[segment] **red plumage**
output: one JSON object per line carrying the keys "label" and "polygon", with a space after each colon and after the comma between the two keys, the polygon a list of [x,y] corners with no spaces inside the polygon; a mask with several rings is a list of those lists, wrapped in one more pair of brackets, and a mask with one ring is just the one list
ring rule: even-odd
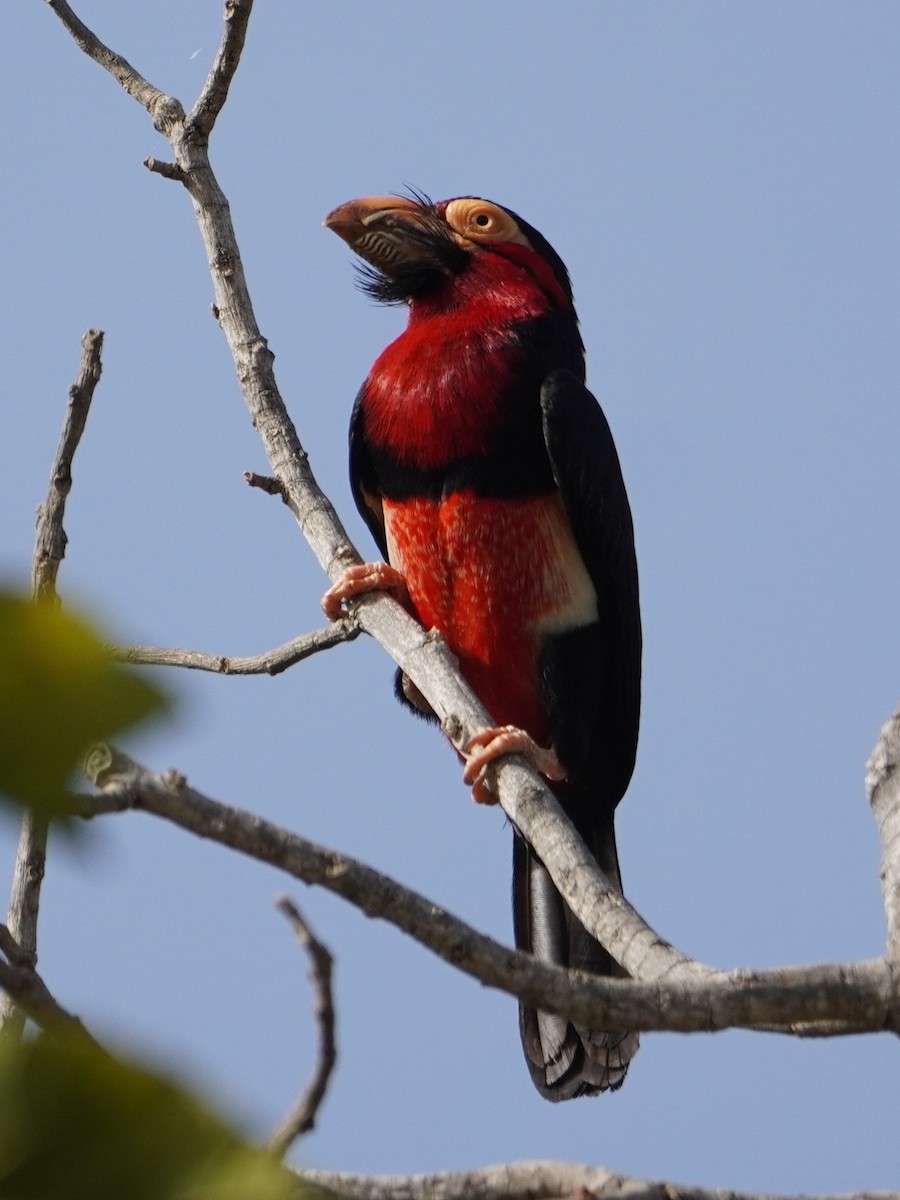
{"label": "red plumage", "polygon": [[575,606],[597,611],[589,578],[579,557],[559,497],[540,496],[522,499],[482,497],[470,490],[454,493],[441,501],[413,498],[400,503],[384,500],[385,530],[389,560],[403,575],[416,615],[426,628],[439,628],[460,661],[461,670],[498,725],[515,725],[525,729],[538,744],[549,742],[548,716],[540,685],[538,652],[548,629],[559,628]]}
{"label": "red plumage", "polygon": [[495,255],[488,259],[474,260],[469,274],[446,279],[434,294],[412,302],[408,327],[377,359],[364,386],[363,399],[367,437],[388,447],[401,463],[424,469],[436,469],[466,456],[484,453],[488,434],[508,416],[503,410],[515,401],[510,388],[524,353],[514,332],[523,322],[546,315],[551,305],[535,279],[502,256]]}

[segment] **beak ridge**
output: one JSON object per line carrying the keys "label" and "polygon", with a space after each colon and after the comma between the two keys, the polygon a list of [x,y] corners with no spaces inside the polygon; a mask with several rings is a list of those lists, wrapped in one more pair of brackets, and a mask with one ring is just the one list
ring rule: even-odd
{"label": "beak ridge", "polygon": [[421,206],[416,202],[405,197],[389,196],[376,196],[351,200],[337,207],[324,218],[323,225],[334,232],[351,246],[368,225],[383,215],[410,213],[420,210]]}

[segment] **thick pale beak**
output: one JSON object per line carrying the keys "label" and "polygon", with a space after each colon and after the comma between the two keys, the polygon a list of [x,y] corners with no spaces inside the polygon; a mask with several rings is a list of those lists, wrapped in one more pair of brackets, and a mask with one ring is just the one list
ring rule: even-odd
{"label": "thick pale beak", "polygon": [[406,197],[377,196],[353,200],[338,207],[325,218],[324,225],[344,240],[357,255],[373,268],[378,276],[397,282],[399,291],[385,288],[375,283],[369,293],[386,302],[399,302],[425,290],[441,276],[450,276],[462,269],[468,257],[457,236],[431,206]]}
{"label": "thick pale beak", "polygon": [[375,225],[384,227],[392,224],[391,218],[411,215],[422,210],[421,205],[410,199],[394,196],[377,196],[352,200],[341,205],[328,214],[324,220],[323,225],[334,232],[365,258],[364,250]]}

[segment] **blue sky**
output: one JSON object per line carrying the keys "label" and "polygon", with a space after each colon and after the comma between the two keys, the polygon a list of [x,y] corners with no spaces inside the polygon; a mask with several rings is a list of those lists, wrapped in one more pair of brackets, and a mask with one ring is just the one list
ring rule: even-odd
{"label": "blue sky", "polygon": [[[348,495],[345,436],[351,401],[370,363],[403,322],[355,292],[347,249],[319,225],[336,203],[413,184],[438,198],[474,193],[511,206],[546,235],[570,267],[589,357],[589,378],[615,434],[636,519],[645,628],[645,702],[638,769],[617,821],[626,892],[646,918],[682,949],[723,968],[873,957],[884,945],[877,842],[861,781],[878,728],[900,698],[896,552],[900,282],[900,6],[886,2],[625,3],[273,4],[258,0],[242,65],[213,139],[213,161],[229,197],[260,324],[276,355],[277,377],[319,479],[366,553],[372,546]],[[266,470],[210,306],[212,291],[187,196],[140,165],[166,149],[143,111],[76,49],[45,3],[21,0],[5,14],[0,83],[7,115],[0,219],[6,300],[0,334],[5,382],[0,418],[0,573],[26,583],[34,526],[85,328],[105,329],[104,374],[76,466],[61,591],[103,618],[120,640],[252,654],[319,624],[323,577],[282,506],[243,485],[243,470]],[[624,1089],[615,1096],[550,1107],[531,1090],[518,1044],[514,1002],[456,976],[415,946],[325,894],[286,884],[335,958],[341,1062],[317,1128],[296,1159],[333,1168],[411,1172],[537,1156],[590,1161],[624,1172],[711,1185],[787,1191],[896,1187],[900,1051],[889,1037],[799,1043],[764,1035],[647,1036]],[[284,879],[150,819],[132,814],[98,823],[86,840],[52,849],[42,914],[41,965],[50,987],[99,1034],[181,1074],[257,1135],[270,1129],[306,1078],[314,1046],[305,963],[271,901]],[[509,940],[509,835],[500,813],[471,805],[453,754],[391,699],[391,665],[377,646],[359,640],[268,681],[164,676],[180,699],[175,720],[132,746],[148,766],[180,768],[198,788],[371,862],[497,937]],[[192,103],[220,38],[218,0],[82,1],[78,13],[156,85]],[[3,819],[0,860],[11,867],[16,829]]]}

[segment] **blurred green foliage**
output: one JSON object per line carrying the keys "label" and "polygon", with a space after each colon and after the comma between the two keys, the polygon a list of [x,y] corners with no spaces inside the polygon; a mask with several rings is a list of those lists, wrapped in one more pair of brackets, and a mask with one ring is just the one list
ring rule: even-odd
{"label": "blurred green foliage", "polygon": [[192,1097],[164,1078],[109,1054],[86,1039],[42,1036],[24,1043],[0,1039],[0,1200],[313,1200],[326,1194],[303,1183],[266,1153],[249,1145]]}
{"label": "blurred green foliage", "polygon": [[[196,1099],[169,1080],[106,1052],[86,1036],[56,1030],[26,1041],[0,1034],[0,1200],[320,1200],[326,1193],[302,1182],[271,1156],[246,1142]],[[0,590],[0,799],[29,807],[41,817],[64,817],[69,811],[65,790],[90,744],[109,739],[169,707],[162,691],[134,671],[112,661],[101,636],[87,621],[48,603],[36,603],[14,592]]]}
{"label": "blurred green foliage", "polygon": [[162,713],[168,705],[162,692],[146,678],[112,660],[98,632],[83,619],[48,603],[35,603],[10,591],[0,591],[0,797],[31,807],[38,815],[49,817],[66,815],[65,789],[84,751],[93,742],[111,738],[150,716]]}

